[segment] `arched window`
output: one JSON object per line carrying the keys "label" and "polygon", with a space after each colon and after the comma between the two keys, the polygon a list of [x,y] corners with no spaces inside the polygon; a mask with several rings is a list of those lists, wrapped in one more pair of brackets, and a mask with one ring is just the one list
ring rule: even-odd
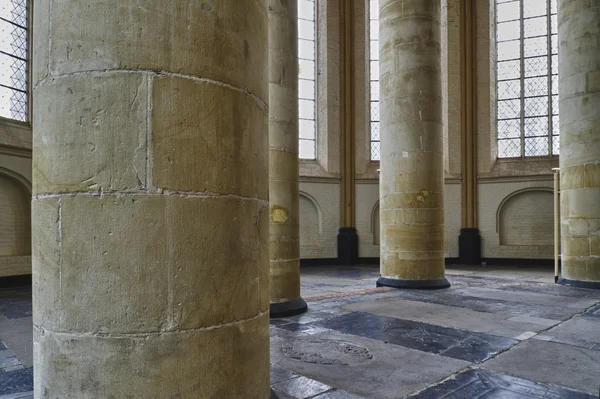
{"label": "arched window", "polygon": [[315,0],[298,0],[298,46],[299,68],[299,157],[305,159],[315,159],[316,129],[316,105],[315,101],[316,93],[315,87],[316,55],[316,19]]}
{"label": "arched window", "polygon": [[504,158],[557,155],[559,151],[558,98],[558,70],[557,11],[557,0],[497,0],[496,6],[497,24],[497,115],[498,157]]}
{"label": "arched window", "polygon": [[27,0],[0,0],[0,116],[21,121],[27,121],[28,115],[28,104],[27,97],[28,81],[27,77],[28,73],[28,41],[27,28],[28,24],[27,15]]}
{"label": "arched window", "polygon": [[370,53],[370,156],[371,160],[380,160],[380,132],[379,91],[379,0],[370,0],[370,5],[369,17],[370,19],[369,31]]}

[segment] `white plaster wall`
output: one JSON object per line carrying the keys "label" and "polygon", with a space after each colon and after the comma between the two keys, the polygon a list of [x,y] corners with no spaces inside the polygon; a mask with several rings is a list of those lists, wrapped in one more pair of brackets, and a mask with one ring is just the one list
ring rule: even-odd
{"label": "white plaster wall", "polygon": [[[302,259],[315,258],[337,258],[337,237],[340,224],[340,185],[336,182],[300,182],[300,193],[311,200],[318,210],[319,216],[319,224],[318,228],[319,234],[317,242],[313,245],[301,245],[300,254]],[[302,201],[300,209],[300,223],[302,227],[303,220],[314,220],[314,215],[306,213],[312,211],[311,207],[305,206],[306,202]],[[302,237],[303,232],[301,228],[301,242],[315,242],[308,237]],[[305,227],[304,232],[308,232],[315,229],[306,229]]]}
{"label": "white plaster wall", "polygon": [[[536,202],[538,197],[535,193],[535,189],[546,190],[552,190],[553,182],[550,177],[518,181],[507,179],[490,182],[480,181],[478,187],[479,226],[482,243],[482,258],[513,258],[536,259],[551,259],[553,255],[553,247],[549,245],[536,245],[534,240],[522,240],[522,245],[501,245],[500,232],[497,218],[499,207],[506,198],[518,192],[525,190],[532,193],[528,206],[535,207],[551,207],[553,203],[545,200]],[[520,232],[519,235],[525,236],[542,233],[542,229],[546,235],[548,227],[552,225],[552,218],[548,218],[553,214],[553,209],[545,209],[534,212],[512,212],[510,217],[522,219],[529,216],[530,221],[527,225],[527,232]],[[509,222],[514,225],[523,224],[522,220]]]}

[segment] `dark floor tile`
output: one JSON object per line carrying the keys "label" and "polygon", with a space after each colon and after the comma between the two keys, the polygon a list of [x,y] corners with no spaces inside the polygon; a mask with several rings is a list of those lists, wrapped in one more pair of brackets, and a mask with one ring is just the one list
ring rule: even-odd
{"label": "dark floor tile", "polygon": [[294,378],[299,377],[299,375],[289,370],[279,367],[280,366],[271,365],[270,370],[270,381],[271,385]]}
{"label": "dark floor tile", "polygon": [[0,316],[6,319],[13,319],[27,317],[32,317],[32,297],[31,286],[0,289]]}
{"label": "dark floor tile", "polygon": [[291,320],[290,320],[286,318],[278,318],[274,319],[270,319],[270,325],[273,326],[279,326],[285,324],[291,323]]}
{"label": "dark floor tile", "polygon": [[535,398],[544,399],[592,399],[594,396],[563,388],[550,386],[481,369],[473,369],[465,372],[443,383],[427,389],[410,397],[416,399],[467,399],[478,398],[501,399]]}
{"label": "dark floor tile", "polygon": [[33,368],[29,368],[6,372],[0,372],[0,395],[24,392],[28,392],[33,390]]}
{"label": "dark floor tile", "polygon": [[407,320],[399,319],[360,312],[355,312],[318,323],[318,326],[338,331],[347,334],[356,335],[414,349],[472,362],[481,362],[506,349],[518,343],[519,341],[493,335],[460,330]]}
{"label": "dark floor tile", "polygon": [[298,377],[275,384],[272,385],[274,390],[290,396],[294,398],[303,399],[310,398],[333,389],[332,387],[315,380],[304,377]]}
{"label": "dark floor tile", "polygon": [[587,318],[596,319],[600,320],[600,304],[599,304],[587,310],[582,316]]}

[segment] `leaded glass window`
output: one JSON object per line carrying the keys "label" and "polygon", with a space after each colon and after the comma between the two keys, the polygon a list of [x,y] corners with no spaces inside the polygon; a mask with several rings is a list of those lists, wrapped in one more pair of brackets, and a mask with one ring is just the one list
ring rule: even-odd
{"label": "leaded glass window", "polygon": [[558,104],[558,75],[557,0],[497,0],[497,115],[498,157],[503,158],[558,155],[559,151]]}
{"label": "leaded glass window", "polygon": [[316,95],[315,85],[316,57],[316,17],[315,4],[314,0],[298,0],[298,47],[299,69],[299,157],[305,159],[315,159],[316,129],[316,105],[315,101]]}
{"label": "leaded glass window", "polygon": [[370,156],[371,160],[380,160],[380,124],[379,89],[379,0],[370,0],[370,10],[369,14],[370,18],[369,34],[370,50],[370,137]]}
{"label": "leaded glass window", "polygon": [[28,83],[27,74],[28,43],[27,32],[27,0],[0,0],[0,116],[26,122],[28,105],[27,96]]}

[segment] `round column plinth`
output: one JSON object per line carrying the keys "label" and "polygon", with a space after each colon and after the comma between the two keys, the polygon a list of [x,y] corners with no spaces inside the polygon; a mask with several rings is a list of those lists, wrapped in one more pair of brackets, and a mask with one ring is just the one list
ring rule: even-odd
{"label": "round column plinth", "polygon": [[307,304],[302,297],[289,301],[275,303],[271,303],[270,308],[270,318],[278,318],[289,317],[301,314],[307,311]]}
{"label": "round column plinth", "polygon": [[393,279],[381,277],[377,280],[376,287],[383,287],[381,286],[403,289],[441,289],[450,287],[450,283],[446,278],[433,280],[411,280]]}

